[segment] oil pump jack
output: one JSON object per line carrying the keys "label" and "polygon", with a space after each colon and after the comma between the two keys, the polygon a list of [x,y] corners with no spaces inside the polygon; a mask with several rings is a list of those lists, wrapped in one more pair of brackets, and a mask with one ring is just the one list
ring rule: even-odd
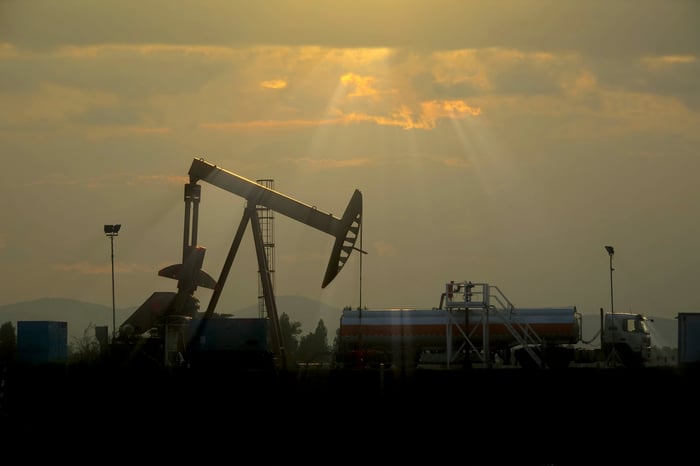
{"label": "oil pump jack", "polygon": [[[208,162],[201,158],[194,158],[189,171],[189,183],[185,184],[184,196],[185,206],[182,263],[162,268],[158,275],[178,280],[177,292],[156,292],[121,325],[115,340],[116,344],[129,346],[131,354],[145,345],[158,348],[156,352],[161,352],[165,365],[173,364],[172,354],[185,359],[200,340],[214,314],[220,296],[248,224],[251,226],[269,327],[271,349],[277,367],[286,368],[287,357],[281,333],[275,297],[256,206],[263,206],[333,236],[335,240],[321,285],[322,289],[330,284],[347,262],[353,249],[364,253],[355,246],[360,232],[362,212],[362,193],[355,190],[341,219]],[[218,279],[214,279],[202,270],[206,249],[197,244],[197,237],[201,189],[200,180],[242,197],[247,201],[243,214]],[[180,330],[199,315],[199,301],[194,294],[199,286],[214,290],[207,308],[190,333],[184,333]]]}

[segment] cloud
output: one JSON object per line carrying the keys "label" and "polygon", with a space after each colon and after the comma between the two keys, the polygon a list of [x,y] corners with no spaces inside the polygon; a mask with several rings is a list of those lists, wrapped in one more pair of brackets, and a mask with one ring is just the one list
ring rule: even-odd
{"label": "cloud", "polygon": [[373,123],[380,126],[396,126],[405,129],[420,129],[427,130],[435,128],[438,120],[443,119],[459,119],[469,116],[478,116],[481,112],[480,108],[471,106],[461,101],[433,101],[422,103],[420,113],[414,116],[414,112],[405,105],[393,111],[388,115],[375,115],[357,112],[345,113],[340,112],[336,118],[326,118],[315,120],[281,120],[201,123],[200,128],[221,131],[234,131],[254,129],[269,129],[299,127],[315,127],[329,125],[347,125],[355,123]]}
{"label": "cloud", "polygon": [[419,49],[410,52],[390,48],[338,49],[321,47],[188,45],[158,44],[95,44],[83,46],[64,46],[47,51],[19,54],[13,45],[3,47],[14,51],[0,62],[0,94],[5,104],[0,111],[0,128],[35,128],[40,124],[60,130],[73,130],[86,139],[97,142],[124,137],[159,138],[195,128],[224,133],[358,124],[363,123],[407,129],[433,130],[441,120],[478,116],[496,101],[493,96],[577,95],[595,104],[596,91],[623,86],[641,93],[656,91],[679,98],[691,109],[700,101],[695,80],[700,63],[693,54],[654,55],[616,60],[596,59],[569,51],[560,53],[494,47],[431,51]]}
{"label": "cloud", "polygon": [[691,55],[667,55],[665,56],[651,56],[642,58],[642,63],[647,67],[656,69],[664,67],[670,67],[675,65],[692,64],[698,62],[698,57]]}
{"label": "cloud", "polygon": [[298,165],[308,166],[314,168],[335,168],[358,167],[362,167],[371,164],[371,160],[367,158],[341,159],[322,159],[298,158],[291,161]]}
{"label": "cloud", "polygon": [[376,96],[380,93],[375,87],[377,80],[375,77],[361,76],[354,73],[348,73],[340,77],[341,83],[346,86],[352,87],[352,90],[346,95],[349,97],[372,97]]}
{"label": "cloud", "polygon": [[0,6],[0,42],[10,43],[22,48],[42,49],[65,45],[150,43],[155,44],[220,45],[315,45],[335,48],[374,47],[415,48],[429,50],[499,47],[554,51],[580,50],[589,55],[695,54],[699,46],[697,22],[700,6],[694,2],[661,2],[654,0],[587,1],[563,2],[556,0],[507,0],[495,2],[484,0],[435,0],[428,2],[405,0],[342,0],[331,2],[320,0],[269,0],[265,2],[234,2],[223,0],[202,0],[195,2],[171,0],[154,0],[137,4],[114,0],[63,0],[59,2],[7,1]]}
{"label": "cloud", "polygon": [[269,89],[283,89],[287,87],[287,83],[285,80],[279,79],[275,79],[273,80],[268,80],[264,81],[261,83],[261,87]]}

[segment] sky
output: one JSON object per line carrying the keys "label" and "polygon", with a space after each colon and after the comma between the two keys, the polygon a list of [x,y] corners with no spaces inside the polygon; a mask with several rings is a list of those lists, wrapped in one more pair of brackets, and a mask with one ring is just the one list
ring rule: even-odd
{"label": "sky", "polygon": [[[699,311],[700,221],[698,217],[700,150],[700,3],[693,1],[608,0],[604,1],[345,0],[187,1],[0,0],[0,211],[0,305],[56,296],[112,306],[111,245],[102,225],[123,225],[113,241],[116,308],[137,307],[156,291],[176,291],[176,281],[158,276],[159,269],[181,261],[184,217],[183,193],[192,161],[199,157],[250,180],[271,180],[274,190],[340,218],[356,188],[363,195],[363,222],[358,244],[367,254],[354,252],[338,276],[324,289],[321,285],[334,237],[279,214],[273,220],[275,294],[304,296],[340,310],[344,307],[436,307],[447,281],[468,281],[496,286],[516,307],[576,306],[584,314],[610,309],[673,318],[680,312]],[[203,269],[217,280],[246,205],[244,199],[203,181],[197,243],[207,249]],[[216,308],[230,313],[258,302],[258,277],[251,228],[247,230]],[[201,287],[195,292],[205,309],[212,291]]]}

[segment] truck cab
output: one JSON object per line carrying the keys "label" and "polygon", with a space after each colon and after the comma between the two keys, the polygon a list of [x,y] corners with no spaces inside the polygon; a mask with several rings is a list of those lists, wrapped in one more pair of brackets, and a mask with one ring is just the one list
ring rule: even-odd
{"label": "truck cab", "polygon": [[606,356],[617,355],[626,367],[639,367],[651,359],[651,336],[647,317],[641,314],[629,313],[605,313],[602,337],[602,350]]}

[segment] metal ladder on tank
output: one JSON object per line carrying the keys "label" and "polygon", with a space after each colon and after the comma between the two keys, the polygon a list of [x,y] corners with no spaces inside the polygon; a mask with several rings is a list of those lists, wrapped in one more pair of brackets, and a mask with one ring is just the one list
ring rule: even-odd
{"label": "metal ladder on tank", "polygon": [[[497,286],[492,286],[485,283],[474,283],[470,282],[451,282],[446,284],[445,305],[447,316],[446,322],[447,328],[446,334],[447,362],[448,369],[452,358],[451,351],[452,345],[450,328],[454,325],[470,347],[479,355],[479,350],[470,338],[481,325],[483,333],[483,356],[480,356],[481,361],[491,367],[489,335],[489,318],[491,314],[499,318],[514,339],[528,354],[539,368],[544,368],[544,363],[538,354],[532,349],[532,345],[540,345],[542,340],[528,323],[513,322],[509,317],[518,312],[513,305]],[[468,312],[474,310],[483,310],[479,323],[467,334],[455,317],[452,311],[459,309]],[[500,307],[492,304],[493,299]],[[459,349],[463,349],[465,344],[462,344]],[[496,294],[492,293],[494,289]]]}

